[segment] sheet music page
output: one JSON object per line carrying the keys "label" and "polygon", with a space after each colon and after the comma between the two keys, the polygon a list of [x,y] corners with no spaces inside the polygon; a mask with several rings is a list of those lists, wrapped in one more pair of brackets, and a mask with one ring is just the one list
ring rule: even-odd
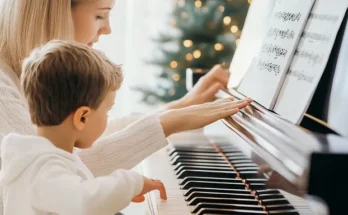
{"label": "sheet music page", "polygon": [[313,7],[313,8],[293,60],[286,76],[283,86],[276,103],[274,111],[294,123],[298,124],[302,119],[305,112],[306,112],[318,84],[326,66],[338,32],[348,6],[348,0],[317,0]]}
{"label": "sheet music page", "polygon": [[260,49],[262,45],[263,39],[267,32],[267,28],[276,0],[253,0],[249,8],[244,27],[243,28],[241,38],[234,55],[230,67],[230,78],[228,84],[229,89],[238,87],[243,77],[247,73],[248,69],[252,62],[252,59],[258,54]]}
{"label": "sheet music page", "polygon": [[250,69],[245,75],[238,89],[238,91],[247,96],[252,98],[266,108],[273,109],[276,100],[290,64],[304,28],[313,5],[313,0],[278,0],[272,13],[266,36],[262,45],[259,53],[253,64],[251,65]]}

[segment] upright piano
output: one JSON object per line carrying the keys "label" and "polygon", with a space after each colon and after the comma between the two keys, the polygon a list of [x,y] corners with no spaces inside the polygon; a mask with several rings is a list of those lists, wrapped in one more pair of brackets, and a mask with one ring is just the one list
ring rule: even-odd
{"label": "upright piano", "polygon": [[[339,32],[327,66],[307,111],[301,123],[297,125],[291,123],[279,115],[264,108],[255,102],[235,115],[208,126],[203,129],[175,134],[168,138],[169,146],[153,154],[142,163],[144,175],[162,180],[167,189],[168,201],[161,201],[157,192],[147,194],[147,202],[152,215],[184,215],[253,214],[285,215],[300,214],[348,214],[347,198],[348,190],[348,86],[348,36],[347,21],[346,17]],[[233,97],[238,100],[246,97],[232,88],[219,93],[220,97]]]}

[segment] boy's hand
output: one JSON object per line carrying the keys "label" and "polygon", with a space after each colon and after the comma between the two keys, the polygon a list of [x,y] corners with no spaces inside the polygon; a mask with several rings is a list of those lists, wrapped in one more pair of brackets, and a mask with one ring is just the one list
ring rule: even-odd
{"label": "boy's hand", "polygon": [[190,106],[185,108],[170,110],[165,111],[160,113],[160,116],[159,116],[163,130],[166,136],[179,132],[189,130],[201,128],[218,120],[232,115],[237,113],[241,109],[249,105],[252,101],[251,99],[247,99],[234,102],[232,98],[218,100],[217,101],[198,105]]}
{"label": "boy's hand", "polygon": [[143,191],[142,189],[141,193],[136,196],[132,199],[132,202],[139,203],[139,202],[143,202],[145,199],[144,194],[154,190],[158,190],[160,192],[160,196],[162,200],[166,200],[167,198],[167,196],[165,188],[163,184],[160,180],[149,179],[143,176],[144,180]]}

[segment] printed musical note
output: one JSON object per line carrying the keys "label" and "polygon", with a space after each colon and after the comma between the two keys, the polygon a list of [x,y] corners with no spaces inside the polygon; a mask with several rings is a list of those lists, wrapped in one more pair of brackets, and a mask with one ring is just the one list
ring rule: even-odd
{"label": "printed musical note", "polygon": [[273,37],[275,40],[279,38],[283,39],[287,39],[289,40],[294,39],[295,35],[295,31],[294,30],[286,29],[288,30],[283,30],[276,28],[271,28],[268,32],[268,37],[271,38]]}
{"label": "printed musical note", "polygon": [[339,16],[336,14],[321,14],[312,12],[309,17],[309,19],[313,19],[318,20],[323,22],[325,21],[335,23],[339,20],[340,20],[340,16]]}
{"label": "printed musical note", "polygon": [[267,53],[269,55],[275,55],[274,59],[277,59],[279,57],[286,57],[286,56],[288,52],[289,51],[276,45],[270,44],[264,44],[261,50],[262,53]]}
{"label": "printed musical note", "polygon": [[312,83],[315,77],[314,77],[310,75],[306,75],[305,72],[306,71],[298,71],[291,69],[289,69],[287,73],[287,75],[294,77],[298,80],[296,81],[304,81],[310,83]]}
{"label": "printed musical note", "polygon": [[303,40],[304,39],[308,39],[312,40],[326,43],[330,41],[332,36],[332,34],[323,34],[315,32],[310,32],[304,31],[302,35]]}
{"label": "printed musical note", "polygon": [[295,22],[299,22],[301,18],[302,14],[300,13],[293,13],[284,11],[280,11],[275,13],[275,18],[276,18],[284,22],[290,21]]}
{"label": "printed musical note", "polygon": [[280,72],[280,65],[276,64],[271,61],[267,61],[259,60],[258,65],[258,69],[259,67],[260,71],[264,71],[265,70],[271,73],[274,73],[274,75],[278,75]]}
{"label": "printed musical note", "polygon": [[323,55],[319,54],[314,51],[310,51],[302,50],[297,49],[295,53],[295,57],[306,59],[308,60],[308,64],[311,64],[313,66],[316,64],[321,64],[323,60]]}

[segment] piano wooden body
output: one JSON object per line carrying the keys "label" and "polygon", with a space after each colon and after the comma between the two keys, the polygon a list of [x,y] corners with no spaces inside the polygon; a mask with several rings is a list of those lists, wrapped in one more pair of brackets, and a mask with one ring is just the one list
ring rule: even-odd
{"label": "piano wooden body", "polygon": [[277,214],[345,214],[345,195],[348,191],[347,177],[345,172],[348,171],[348,140],[334,133],[322,134],[313,132],[308,129],[296,126],[257,105],[253,104],[250,108],[243,110],[236,115],[215,123],[201,130],[177,134],[170,137],[168,147],[154,154],[142,163],[145,176],[162,180],[167,188],[168,196],[168,201],[161,201],[157,193],[148,194],[148,203],[152,214],[166,215],[177,214]]}
{"label": "piano wooden body", "polygon": [[[149,208],[153,215],[182,215],[195,214],[199,215],[236,214],[334,214],[348,214],[348,210],[346,205],[348,189],[348,138],[348,126],[348,103],[348,61],[344,56],[348,56],[348,43],[347,14],[338,35],[325,70],[307,112],[300,125],[295,125],[254,102],[247,108],[235,115],[215,123],[201,130],[182,133],[174,135],[169,138],[169,146],[157,152],[143,162],[143,171],[146,176],[162,180],[167,188],[168,196],[168,201],[161,201],[158,194],[154,192],[147,196]],[[235,90],[230,89],[220,93],[220,97],[232,97],[239,99],[245,97]]]}

